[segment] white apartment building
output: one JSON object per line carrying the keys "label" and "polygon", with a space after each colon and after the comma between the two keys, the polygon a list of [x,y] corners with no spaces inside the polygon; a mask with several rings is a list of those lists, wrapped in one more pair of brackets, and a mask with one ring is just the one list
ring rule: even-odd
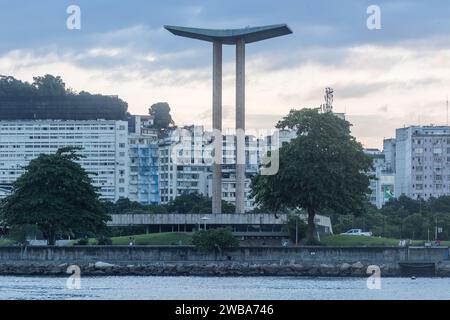
{"label": "white apartment building", "polygon": [[402,128],[396,130],[395,149],[395,196],[398,197],[403,194],[409,197],[416,199],[420,198],[424,199],[446,195],[450,195],[450,126],[430,126],[413,126]]}
{"label": "white apartment building", "polygon": [[205,162],[207,146],[211,143],[211,135],[205,134],[203,126],[185,126],[187,127],[177,128],[172,130],[167,137],[159,141],[158,170],[160,195],[161,203],[164,204],[169,202],[184,193],[195,192],[200,194],[207,195],[207,178],[211,173],[210,169],[211,163]]}
{"label": "white apartment building", "polygon": [[127,121],[103,120],[14,120],[12,121],[0,121],[0,198],[8,194],[14,181],[24,172],[24,168],[28,162],[41,154],[49,154],[54,153],[61,147],[73,146],[82,148],[79,153],[83,156],[79,161],[82,166],[90,174],[94,186],[98,187],[102,198],[106,200],[115,201],[122,197],[128,197],[128,125]]}
{"label": "white apartment building", "polygon": [[[159,183],[161,203],[167,203],[185,192],[196,192],[211,197],[212,193],[212,175],[211,171],[212,157],[212,133],[204,130],[203,126],[188,126],[172,130],[168,137],[159,141]],[[235,204],[235,170],[236,152],[235,147],[236,137],[233,133],[223,135],[222,152],[222,200]],[[245,187],[246,195],[250,194],[250,187],[251,177],[257,174],[262,154],[267,141],[263,139],[258,139],[248,134],[246,138],[246,174]],[[246,211],[254,209],[254,201],[247,197],[246,204]]]}
{"label": "white apartment building", "polygon": [[[235,173],[236,151],[236,136],[232,134],[223,135],[222,152],[222,199],[235,205],[236,197],[236,177]],[[249,211],[255,208],[254,200],[249,197],[250,191],[251,178],[257,174],[263,150],[262,148],[265,144],[265,140],[257,138],[251,135],[247,135],[245,139],[245,152],[246,168],[245,191],[246,196],[245,205],[245,211]],[[212,197],[212,176],[208,176],[208,196]]]}

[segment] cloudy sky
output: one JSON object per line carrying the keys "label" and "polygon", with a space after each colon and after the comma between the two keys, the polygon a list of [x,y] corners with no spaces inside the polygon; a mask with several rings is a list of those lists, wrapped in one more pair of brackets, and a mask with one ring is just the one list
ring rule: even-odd
{"label": "cloudy sky", "polygon": [[[346,113],[353,126],[353,134],[367,147],[381,147],[383,138],[393,136],[395,128],[413,124],[446,124],[446,98],[450,93],[450,3],[446,0],[411,1],[349,0],[344,1],[256,0],[155,1],[147,0],[43,0],[37,1],[15,0],[0,0],[0,74],[11,75],[22,80],[31,81],[33,76],[49,73],[61,76],[69,87],[77,91],[118,95],[129,103],[129,112],[146,115],[149,105],[159,101],[166,101],[170,104],[176,124],[202,124],[211,127],[211,44],[174,36],[162,28],[164,24],[211,28],[232,28],[287,23],[294,34],[247,45],[246,93],[247,127],[253,129],[271,129],[276,122],[292,108],[315,107],[321,105],[325,86],[335,88],[334,111]],[[234,127],[234,47],[224,47],[224,127]],[[73,3],[81,7],[81,30],[68,30],[66,8]],[[367,29],[367,6],[377,4],[381,10],[381,30]]]}

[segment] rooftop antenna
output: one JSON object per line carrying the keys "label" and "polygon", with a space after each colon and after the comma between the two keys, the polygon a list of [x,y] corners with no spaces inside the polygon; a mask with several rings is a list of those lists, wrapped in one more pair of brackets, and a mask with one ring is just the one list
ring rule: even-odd
{"label": "rooftop antenna", "polygon": [[325,90],[325,94],[324,96],[325,102],[326,103],[321,105],[321,111],[325,113],[326,112],[332,112],[333,105],[332,107],[333,101],[333,92],[334,92],[332,88],[327,87]]}
{"label": "rooftop antenna", "polygon": [[447,94],[446,105],[446,126],[450,125],[449,124],[449,105],[448,96]]}

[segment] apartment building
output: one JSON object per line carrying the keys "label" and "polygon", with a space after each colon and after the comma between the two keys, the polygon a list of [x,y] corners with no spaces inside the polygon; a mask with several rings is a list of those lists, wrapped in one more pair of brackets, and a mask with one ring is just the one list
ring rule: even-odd
{"label": "apartment building", "polygon": [[395,170],[395,196],[397,197],[403,194],[409,197],[417,199],[419,198],[426,199],[446,195],[450,195],[450,126],[434,126],[413,126],[397,129],[395,143],[396,143]]}
{"label": "apartment building", "polygon": [[144,204],[160,204],[158,168],[158,139],[157,130],[153,129],[153,117],[146,115],[134,115],[129,118],[129,134],[128,138],[129,148],[129,192],[128,197],[131,201],[135,201]]}
{"label": "apartment building", "polygon": [[118,120],[6,120],[0,122],[0,198],[5,197],[10,191],[13,183],[24,171],[24,167],[33,159],[42,154],[48,154],[55,153],[59,148],[68,146],[81,147],[80,153],[83,157],[78,161],[90,175],[94,186],[98,187],[102,199],[115,201],[122,197],[128,197],[128,122]]}
{"label": "apartment building", "polygon": [[[212,193],[212,177],[211,166],[213,159],[213,144],[212,133],[204,130],[203,126],[193,126],[172,129],[169,136],[159,141],[159,182],[161,203],[167,203],[185,192],[196,192],[211,197]],[[224,134],[222,138],[222,199],[234,204],[236,183],[235,169],[236,155],[236,136],[232,134]],[[268,139],[263,139],[247,134],[245,142],[246,175],[245,186],[245,192],[249,196],[251,178],[258,173],[262,157],[267,149]],[[246,204],[246,211],[252,210],[255,204],[253,200],[247,197]]]}
{"label": "apartment building", "polygon": [[160,202],[164,204],[169,202],[184,193],[195,192],[207,196],[207,178],[211,173],[211,157],[207,155],[208,147],[211,143],[211,135],[205,132],[203,126],[193,126],[195,125],[172,129],[165,138],[159,140],[158,168],[160,195]]}

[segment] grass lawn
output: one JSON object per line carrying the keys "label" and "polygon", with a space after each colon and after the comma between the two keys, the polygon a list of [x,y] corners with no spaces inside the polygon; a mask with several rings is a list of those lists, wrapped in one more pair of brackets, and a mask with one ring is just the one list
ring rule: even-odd
{"label": "grass lawn", "polygon": [[14,241],[13,240],[5,239],[0,239],[0,246],[6,245],[10,245],[14,244]]}
{"label": "grass lawn", "polygon": [[321,243],[326,245],[333,246],[343,246],[366,245],[371,245],[375,246],[377,245],[384,246],[382,245],[397,246],[400,240],[397,239],[377,237],[358,236],[346,235],[332,235],[321,238]]}
{"label": "grass lawn", "polygon": [[[144,234],[128,236],[116,237],[111,238],[113,245],[128,245],[130,241],[130,237],[134,237],[134,243],[137,245],[176,245],[179,243],[183,245],[187,245],[191,244],[192,235],[187,233],[151,233],[149,234]],[[89,244],[96,245],[96,239],[89,239]],[[76,243],[76,241],[73,242]]]}
{"label": "grass lawn", "polygon": [[[392,246],[398,246],[399,242],[399,239],[378,237],[357,236],[347,235],[332,235],[321,238],[321,243],[325,245],[334,246],[357,246],[361,245],[374,246],[385,246],[383,245]],[[424,245],[425,240],[414,240],[412,245]],[[441,244],[443,246],[449,246],[450,241],[442,241]]]}

